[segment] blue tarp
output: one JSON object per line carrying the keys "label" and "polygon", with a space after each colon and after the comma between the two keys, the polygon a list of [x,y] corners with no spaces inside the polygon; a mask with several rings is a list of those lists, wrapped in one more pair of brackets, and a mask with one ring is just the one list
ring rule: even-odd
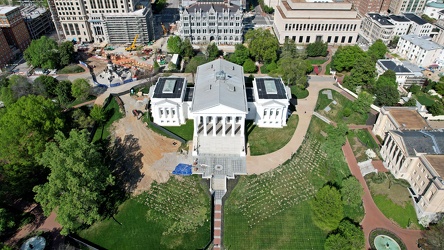
{"label": "blue tarp", "polygon": [[183,164],[181,163],[177,165],[175,169],[172,173],[176,175],[180,175],[187,176],[192,174],[192,166],[187,164]]}

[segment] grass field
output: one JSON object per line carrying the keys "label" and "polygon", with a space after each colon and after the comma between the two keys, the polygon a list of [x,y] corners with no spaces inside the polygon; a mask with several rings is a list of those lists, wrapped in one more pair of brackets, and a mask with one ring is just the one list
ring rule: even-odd
{"label": "grass field", "polygon": [[275,151],[285,146],[290,140],[293,135],[298,123],[298,119],[299,119],[297,115],[293,115],[289,117],[287,122],[287,126],[282,128],[261,128],[254,125],[252,121],[247,121],[246,125],[246,129],[247,141],[250,147],[250,155],[261,155],[270,153]]}
{"label": "grass field", "polygon": [[187,120],[186,124],[179,126],[164,126],[164,128],[175,134],[180,137],[188,141],[193,139],[194,125],[194,121],[192,120]]}
{"label": "grass field", "polygon": [[68,65],[61,69],[56,72],[59,74],[67,74],[78,73],[85,72],[85,69],[82,67],[78,65],[72,64],[74,65]]}
{"label": "grass field", "polygon": [[[341,121],[347,124],[354,124],[361,125],[365,124],[368,117],[368,115],[362,115],[356,112],[351,112],[351,114],[348,118],[344,116],[344,109],[352,109],[353,105],[353,102],[334,90],[331,89],[333,100],[327,99],[327,95],[322,93],[323,89],[319,94],[318,101],[315,110],[322,115],[333,121],[337,123],[341,122]],[[328,105],[332,109],[328,112],[324,110]],[[334,99],[337,103],[335,105],[333,102]]]}
{"label": "grass field", "polygon": [[154,185],[149,193],[145,193],[128,200],[119,208],[119,212],[112,218],[96,223],[89,228],[80,232],[79,236],[106,249],[201,249],[209,243],[210,239],[210,201],[207,188],[203,186],[198,176],[183,177],[173,177],[165,184]]}
{"label": "grass field", "polygon": [[326,233],[316,227],[311,219],[309,202],[317,191],[327,182],[339,182],[350,173],[344,159],[339,159],[340,165],[329,164],[328,156],[322,148],[321,143],[323,137],[321,131],[325,131],[327,125],[317,118],[313,118],[305,141],[295,155],[276,169],[260,175],[242,176],[225,203],[224,218],[224,245],[230,249],[323,249]]}
{"label": "grass field", "polygon": [[110,134],[109,130],[113,122],[123,117],[123,115],[120,111],[119,109],[119,105],[117,103],[114,98],[113,98],[105,109],[108,118],[106,122],[101,126],[98,127],[95,133],[92,141],[94,142],[103,139],[107,138]]}
{"label": "grass field", "polygon": [[430,106],[434,104],[435,100],[432,100],[434,99],[428,97],[427,94],[426,94],[422,92],[418,92],[418,93],[414,95],[416,96],[418,101],[423,105],[428,106]]}
{"label": "grass field", "polygon": [[330,63],[326,65],[326,68],[325,75],[331,75],[330,69],[331,65],[331,63]]}
{"label": "grass field", "polygon": [[365,176],[365,178],[370,190],[375,203],[384,215],[395,222],[401,227],[406,228],[420,229],[420,226],[417,220],[416,214],[407,187],[409,186],[407,182],[402,180],[397,180],[390,174],[381,173],[377,175],[373,173]]}

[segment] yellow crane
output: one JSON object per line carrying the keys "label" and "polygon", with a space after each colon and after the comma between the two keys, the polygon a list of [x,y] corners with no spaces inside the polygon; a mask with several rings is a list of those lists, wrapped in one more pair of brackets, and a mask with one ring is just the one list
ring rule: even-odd
{"label": "yellow crane", "polygon": [[125,48],[126,51],[132,51],[136,49],[136,42],[138,38],[138,36],[140,35],[136,34],[132,43],[129,47]]}
{"label": "yellow crane", "polygon": [[168,31],[165,27],[163,23],[161,23],[161,26],[163,30],[164,34],[164,36],[167,35]]}

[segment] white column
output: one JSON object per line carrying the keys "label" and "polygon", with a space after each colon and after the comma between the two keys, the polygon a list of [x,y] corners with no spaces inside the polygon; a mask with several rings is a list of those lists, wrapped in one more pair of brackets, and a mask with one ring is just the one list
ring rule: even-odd
{"label": "white column", "polygon": [[212,117],[213,131],[213,136],[216,136],[216,127],[217,115],[216,117],[214,116]]}
{"label": "white column", "polygon": [[200,119],[200,116],[195,116],[194,119],[194,136],[197,136],[198,132],[199,123]]}
{"label": "white column", "polygon": [[203,120],[204,130],[204,136],[207,136],[207,116],[203,116]]}
{"label": "white column", "polygon": [[230,130],[232,131],[231,135],[234,136],[235,134],[235,118],[233,115],[231,118],[232,129]]}
{"label": "white column", "polygon": [[222,119],[222,136],[225,136],[226,134],[226,116],[223,116]]}
{"label": "white column", "polygon": [[244,130],[245,124],[245,120],[243,117],[239,120],[241,121],[241,125],[240,129],[241,133],[241,136],[244,136]]}

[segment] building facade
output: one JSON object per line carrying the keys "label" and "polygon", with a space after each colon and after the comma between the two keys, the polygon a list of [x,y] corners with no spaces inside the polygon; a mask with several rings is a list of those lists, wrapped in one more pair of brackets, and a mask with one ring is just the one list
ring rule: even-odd
{"label": "building facade", "polygon": [[210,1],[202,0],[180,9],[180,19],[178,23],[178,30],[179,36],[183,39],[189,39],[194,44],[207,44],[212,41],[219,45],[229,44],[228,45],[243,43],[243,27],[242,23],[243,19],[243,11],[242,6],[236,5],[228,1]]}
{"label": "building facade", "polygon": [[323,2],[290,0],[281,1],[275,9],[273,29],[280,43],[283,44],[286,39],[292,39],[298,44],[305,44],[312,43],[316,41],[322,41],[326,42],[330,45],[352,45],[356,43],[360,32],[361,20],[358,16],[357,11],[354,10],[351,3],[341,2]]}
{"label": "building facade", "polygon": [[411,13],[420,14],[423,12],[425,5],[426,1],[424,0],[391,0],[389,8],[391,14],[398,15],[402,13]]}
{"label": "building facade", "polygon": [[411,21],[405,17],[401,15],[389,15],[390,21],[392,23],[393,23],[395,27],[392,34],[393,37],[392,38],[395,36],[399,36],[408,34],[411,25]]}
{"label": "building facade", "polygon": [[430,40],[430,38],[413,35],[404,35],[399,37],[400,39],[394,52],[413,63],[425,68],[437,61],[442,60],[443,55],[442,54],[443,50],[443,46],[436,43]]}
{"label": "building facade", "polygon": [[425,79],[423,74],[420,68],[416,67],[416,70],[404,64],[411,64],[408,62],[402,62],[398,60],[388,59],[379,59],[376,64],[376,68],[378,75],[378,77],[388,70],[393,70],[396,74],[396,81],[400,87],[408,87],[413,84],[417,84],[422,85]]}
{"label": "building facade", "polygon": [[386,13],[389,8],[390,4],[390,0],[349,0],[353,5],[355,9],[361,17],[365,17],[368,13]]}
{"label": "building facade", "polygon": [[18,49],[22,52],[27,48],[31,41],[31,37],[30,36],[27,28],[20,11],[19,7],[0,6],[0,27],[9,45],[14,47]]}
{"label": "building facade", "polygon": [[433,25],[427,22],[423,19],[420,17],[414,14],[410,13],[404,13],[404,15],[407,19],[411,20],[411,26],[409,30],[408,34],[420,36],[429,36],[432,34],[432,30],[434,27]]}
{"label": "building facade", "polygon": [[57,18],[66,39],[81,42],[94,42],[99,43],[103,42],[114,43],[125,43],[132,42],[136,33],[139,34],[140,41],[149,41],[154,39],[154,30],[152,16],[151,3],[148,1],[142,1],[138,2],[131,0],[122,0],[118,2],[117,0],[90,0],[86,1],[74,0],[49,0],[50,6],[53,5],[57,12],[56,18],[53,14],[53,18],[57,28]]}
{"label": "building facade", "polygon": [[32,39],[37,39],[44,35],[53,31],[54,29],[54,24],[49,10],[44,8],[40,8],[32,4],[28,4],[30,5],[25,5],[21,7],[21,13],[23,17],[29,32]]}
{"label": "building facade", "polygon": [[421,224],[425,226],[439,218],[438,214],[444,212],[444,181],[442,177],[444,174],[444,156],[442,153],[444,149],[444,132],[438,131],[424,131],[420,130],[414,131],[396,131],[392,130],[387,133],[380,151],[383,161],[384,166],[393,174],[395,178],[401,178],[409,182],[410,186],[408,189],[411,195],[418,219]]}
{"label": "building facade", "polygon": [[6,39],[6,38],[1,29],[0,30],[0,69],[1,69],[6,66],[6,64],[10,62],[13,58],[13,52],[10,47]]}
{"label": "building facade", "polygon": [[366,39],[369,44],[373,44],[378,39],[382,40],[386,45],[391,41],[395,27],[390,18],[376,13],[368,13],[362,22],[361,27],[361,33],[362,37]]}
{"label": "building facade", "polygon": [[424,9],[423,14],[425,14],[432,18],[437,19],[441,19],[443,15],[444,7],[444,3],[441,1],[436,1],[432,2],[427,2]]}

